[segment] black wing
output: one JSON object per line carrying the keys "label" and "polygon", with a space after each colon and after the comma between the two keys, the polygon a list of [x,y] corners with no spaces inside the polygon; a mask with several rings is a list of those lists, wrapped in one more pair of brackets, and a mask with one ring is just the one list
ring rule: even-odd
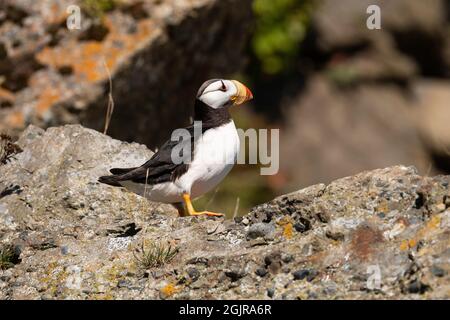
{"label": "black wing", "polygon": [[[190,140],[175,141],[169,140],[152,156],[153,157],[141,166],[136,168],[114,168],[110,170],[113,175],[100,177],[99,182],[115,186],[123,186],[119,183],[122,181],[134,181],[132,182],[152,185],[169,181],[173,181],[187,171],[189,167],[189,155],[180,154],[184,159],[181,164],[175,164],[172,160],[172,151],[175,146],[179,146],[179,150],[184,150],[183,145],[190,144],[191,155],[193,155],[195,142],[194,131],[194,127],[190,126],[185,129],[189,131],[191,138]],[[202,129],[203,132],[209,128],[204,126]]]}

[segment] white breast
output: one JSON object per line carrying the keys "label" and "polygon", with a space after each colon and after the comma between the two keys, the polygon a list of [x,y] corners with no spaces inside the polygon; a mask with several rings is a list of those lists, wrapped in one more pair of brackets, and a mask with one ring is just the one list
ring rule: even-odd
{"label": "white breast", "polygon": [[240,145],[239,139],[234,122],[232,121],[225,125],[205,131],[205,132],[195,146],[195,151],[193,159],[188,171],[175,182],[183,189],[191,190],[191,197],[195,198],[213,189],[227,175],[234,165],[237,159]]}

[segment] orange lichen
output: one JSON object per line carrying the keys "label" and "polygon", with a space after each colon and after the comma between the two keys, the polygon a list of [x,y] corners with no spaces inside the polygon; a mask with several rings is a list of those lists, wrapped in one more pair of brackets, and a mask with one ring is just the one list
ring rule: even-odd
{"label": "orange lichen", "polygon": [[21,128],[24,126],[25,122],[25,121],[24,117],[22,113],[18,111],[17,111],[9,113],[6,117],[6,121],[5,122],[12,128]]}
{"label": "orange lichen", "polygon": [[412,239],[411,238],[408,242],[409,247],[412,248],[416,246],[417,242],[416,240]]}
{"label": "orange lichen", "polygon": [[[81,41],[73,40],[52,48],[48,47],[45,48],[37,54],[37,59],[40,63],[48,65],[55,68],[59,68],[65,66],[71,66],[76,80],[94,82],[108,78],[103,63],[105,62],[107,67],[113,72],[120,60],[125,58],[132,53],[148,38],[152,31],[152,23],[150,19],[145,19],[138,22],[136,32],[131,34],[125,33],[114,23],[110,17],[106,16],[104,20],[105,25],[109,30],[109,32],[103,41]],[[116,45],[120,42],[120,48]]]}
{"label": "orange lichen", "polygon": [[36,112],[39,116],[41,116],[56,102],[57,102],[60,96],[58,92],[59,91],[53,88],[49,87],[48,87],[41,93],[39,97],[35,108]]}
{"label": "orange lichen", "polygon": [[15,95],[10,91],[0,87],[0,98],[8,101],[13,102],[15,99]]}
{"label": "orange lichen", "polygon": [[417,241],[414,239],[411,239],[407,240],[403,240],[400,246],[400,250],[403,251],[405,251],[414,247],[417,245]]}
{"label": "orange lichen", "polygon": [[171,283],[169,283],[161,289],[161,291],[165,296],[169,297],[176,293],[179,290]]}
{"label": "orange lichen", "polygon": [[287,224],[283,226],[283,236],[287,239],[293,238],[292,237],[293,233],[293,227],[292,223],[287,223]]}
{"label": "orange lichen", "polygon": [[408,240],[402,240],[401,244],[400,245],[400,249],[401,251],[405,251],[409,249],[409,247]]}
{"label": "orange lichen", "polygon": [[293,234],[293,225],[291,219],[288,217],[284,217],[278,221],[277,220],[277,224],[283,228],[283,236],[287,239],[288,239],[292,238]]}
{"label": "orange lichen", "polygon": [[408,240],[403,240],[401,244],[400,245],[400,250],[404,251],[409,249],[415,247],[420,240],[425,239],[428,237],[431,232],[438,229],[440,225],[441,220],[440,216],[433,216],[427,223],[425,226],[420,229],[419,230],[413,238]]}

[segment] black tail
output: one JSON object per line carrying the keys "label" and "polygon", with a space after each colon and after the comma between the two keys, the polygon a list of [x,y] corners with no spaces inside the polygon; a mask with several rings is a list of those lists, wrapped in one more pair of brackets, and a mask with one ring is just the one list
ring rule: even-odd
{"label": "black tail", "polygon": [[122,186],[118,181],[117,176],[112,175],[110,176],[103,176],[98,179],[99,182],[113,186],[122,187]]}
{"label": "black tail", "polygon": [[112,168],[114,169],[110,169],[110,172],[114,175],[119,175],[127,173],[137,168]]}

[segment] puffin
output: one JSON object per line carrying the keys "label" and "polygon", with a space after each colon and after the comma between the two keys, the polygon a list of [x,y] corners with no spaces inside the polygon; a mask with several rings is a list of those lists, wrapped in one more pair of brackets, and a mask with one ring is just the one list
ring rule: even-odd
{"label": "puffin", "polygon": [[168,139],[149,160],[139,167],[129,168],[113,168],[109,171],[112,175],[99,177],[99,182],[115,187],[124,187],[130,191],[156,202],[171,204],[177,209],[180,216],[198,216],[203,215],[220,217],[224,214],[208,211],[196,211],[193,206],[192,200],[214,189],[225,177],[230,171],[236,162],[240,146],[239,137],[234,122],[229,113],[229,107],[240,105],[254,98],[252,92],[243,84],[237,80],[211,79],[203,83],[198,90],[194,105],[194,116],[191,125],[182,129],[184,133],[189,133],[189,139]]}

